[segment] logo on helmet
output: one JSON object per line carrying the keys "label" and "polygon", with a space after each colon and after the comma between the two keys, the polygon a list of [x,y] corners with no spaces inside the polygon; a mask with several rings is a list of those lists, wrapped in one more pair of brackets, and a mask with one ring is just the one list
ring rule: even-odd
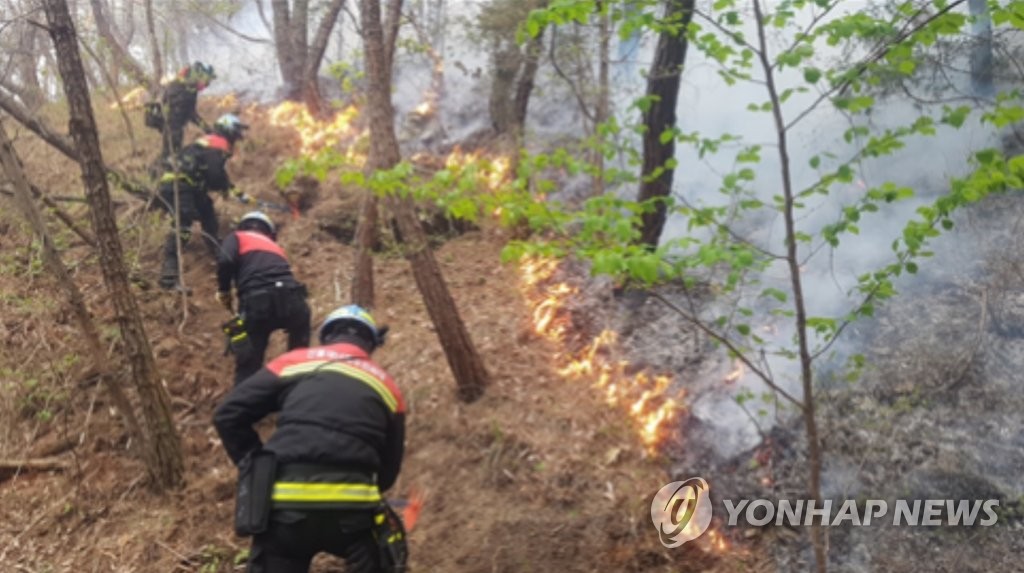
{"label": "logo on helmet", "polygon": [[658,530],[660,542],[667,548],[674,548],[700,537],[710,526],[712,515],[712,507],[709,495],[709,485],[703,478],[696,477],[683,481],[676,481],[663,486],[654,497],[651,506],[651,515],[653,523]]}

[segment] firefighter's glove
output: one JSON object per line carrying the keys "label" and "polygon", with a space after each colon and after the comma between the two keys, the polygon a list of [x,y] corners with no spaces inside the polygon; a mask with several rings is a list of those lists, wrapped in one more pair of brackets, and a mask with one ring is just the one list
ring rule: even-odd
{"label": "firefighter's glove", "polygon": [[228,192],[229,196],[237,200],[243,204],[248,204],[253,200],[248,195],[236,187],[231,187]]}
{"label": "firefighter's glove", "polygon": [[233,299],[231,291],[218,291],[215,296],[217,301],[229,312],[233,312]]}

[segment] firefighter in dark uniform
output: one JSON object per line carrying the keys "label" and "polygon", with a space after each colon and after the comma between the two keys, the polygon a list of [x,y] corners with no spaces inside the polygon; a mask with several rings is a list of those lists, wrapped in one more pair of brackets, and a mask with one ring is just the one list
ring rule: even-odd
{"label": "firefighter in dark uniform", "polygon": [[[182,245],[190,240],[192,223],[199,220],[203,233],[203,238],[211,254],[215,256],[219,241],[218,231],[219,226],[212,200],[207,192],[216,191],[226,194],[231,193],[245,199],[232,185],[226,169],[226,162],[232,155],[235,142],[243,138],[247,126],[235,115],[227,114],[220,117],[213,127],[213,132],[203,136],[184,148],[178,156],[177,171],[171,170],[164,173],[159,183],[159,198],[161,205],[174,217],[175,195],[177,191]],[[165,289],[179,288],[178,258],[175,222],[172,217],[171,230],[165,239],[163,263],[159,285]]]}
{"label": "firefighter in dark uniform", "polygon": [[173,153],[179,152],[182,147],[185,127],[190,121],[205,131],[209,131],[209,127],[197,111],[198,93],[205,89],[216,76],[212,67],[199,62],[195,63],[180,70],[177,77],[168,84],[163,93],[161,100],[164,120],[161,157],[165,160]]}
{"label": "firefighter in dark uniform", "polygon": [[239,302],[238,309],[249,344],[234,346],[236,363],[235,380],[236,384],[253,374],[262,367],[270,335],[274,330],[283,329],[288,333],[288,350],[308,346],[310,341],[310,310],[306,301],[307,289],[294,278],[284,250],[276,242],[276,229],[271,219],[261,212],[255,211],[242,216],[236,231],[225,238],[217,254],[218,299],[229,312],[233,312],[232,287],[233,282]]}
{"label": "firefighter in dark uniform", "polygon": [[[393,379],[369,357],[383,343],[388,328],[378,328],[371,315],[354,304],[332,311],[319,330],[321,346],[294,350],[277,358],[233,389],[214,414],[214,422],[227,453],[244,476],[248,461],[270,454],[277,460],[272,485],[267,487],[271,510],[265,526],[254,532],[248,573],[306,573],[315,554],[325,552],[345,558],[349,573],[378,573],[404,570],[405,556],[404,534],[381,529],[382,493],[392,487],[399,475],[404,450],[405,402]],[[278,412],[276,429],[265,445],[252,426],[273,412]],[[402,543],[400,552],[387,551],[387,543]]]}

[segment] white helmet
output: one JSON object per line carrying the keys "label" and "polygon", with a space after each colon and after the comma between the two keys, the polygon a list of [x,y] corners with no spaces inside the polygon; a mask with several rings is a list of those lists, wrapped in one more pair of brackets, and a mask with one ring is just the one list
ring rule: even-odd
{"label": "white helmet", "polygon": [[244,215],[239,222],[239,226],[248,221],[259,221],[266,225],[272,235],[276,234],[276,227],[270,218],[261,211],[253,211]]}

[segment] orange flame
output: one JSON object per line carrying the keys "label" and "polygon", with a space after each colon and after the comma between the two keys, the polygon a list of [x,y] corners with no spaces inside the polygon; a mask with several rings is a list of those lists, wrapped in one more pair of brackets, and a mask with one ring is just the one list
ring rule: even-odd
{"label": "orange flame", "polygon": [[269,116],[270,124],[281,127],[291,127],[298,133],[302,141],[301,154],[309,154],[337,144],[346,139],[356,137],[357,133],[354,124],[358,111],[354,106],[350,106],[334,114],[331,118],[321,121],[311,114],[305,104],[291,101],[286,101],[270,109]]}
{"label": "orange flame", "polygon": [[[618,352],[617,333],[606,328],[576,353],[562,351],[556,355],[556,372],[565,379],[590,380],[593,387],[600,392],[610,406],[622,406],[633,421],[642,442],[649,453],[654,453],[662,442],[669,436],[671,423],[684,408],[677,400],[668,395],[672,380],[669,376],[652,374],[645,370],[631,375],[629,362],[613,359]],[[555,260],[535,257],[525,259],[520,266],[523,294],[533,305],[533,330],[549,341],[565,344],[571,321],[566,306],[570,298],[578,293],[579,289],[567,283],[552,280],[559,264]]]}
{"label": "orange flame", "polygon": [[116,100],[109,105],[109,109],[116,109],[119,104],[127,109],[136,109],[141,107],[148,94],[148,90],[143,86],[139,86],[120,97],[120,100]]}

